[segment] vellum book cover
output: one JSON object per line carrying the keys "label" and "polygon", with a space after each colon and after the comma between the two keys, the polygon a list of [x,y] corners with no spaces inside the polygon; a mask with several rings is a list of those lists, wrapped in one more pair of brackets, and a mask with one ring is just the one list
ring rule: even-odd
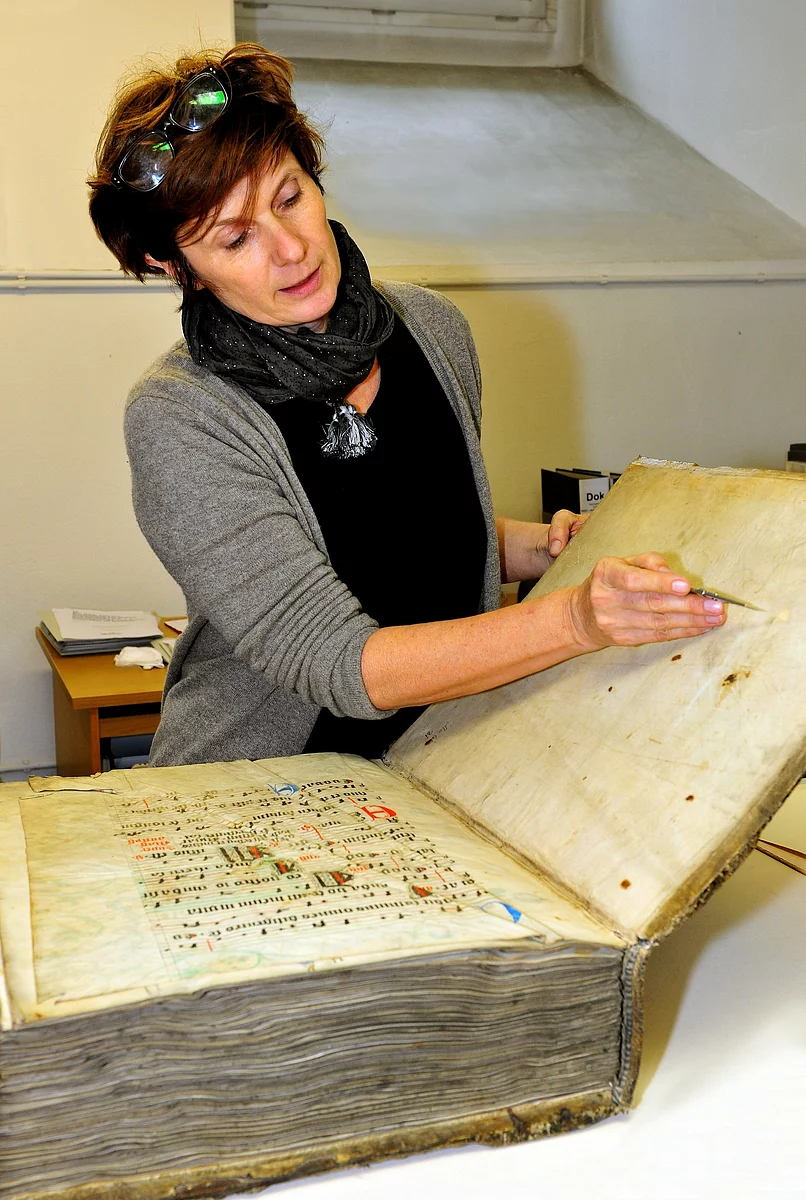
{"label": "vellum book cover", "polygon": [[467,1141],[507,1143],[582,1126],[629,1108],[641,1054],[641,976],[648,952],[740,862],[806,767],[805,475],[637,461],[618,482],[532,595],[581,582],[599,557],[659,550],[694,581],[756,605],[730,609],[728,624],[697,639],[592,654],[488,693],[431,706],[391,749],[383,764],[335,754],[43,779],[0,786],[0,1196],[112,1200],[225,1195],[313,1172]]}

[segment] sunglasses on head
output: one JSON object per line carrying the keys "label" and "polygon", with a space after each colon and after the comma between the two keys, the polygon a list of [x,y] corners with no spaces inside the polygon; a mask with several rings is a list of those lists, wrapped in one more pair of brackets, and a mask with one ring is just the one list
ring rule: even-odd
{"label": "sunglasses on head", "polygon": [[111,182],[118,187],[125,185],[139,192],[152,192],[161,185],[174,158],[175,151],[169,135],[173,127],[183,133],[194,133],[209,128],[228,106],[230,99],[230,87],[223,73],[213,68],[207,68],[191,78],[177,97],[162,125],[138,136],[122,156]]}

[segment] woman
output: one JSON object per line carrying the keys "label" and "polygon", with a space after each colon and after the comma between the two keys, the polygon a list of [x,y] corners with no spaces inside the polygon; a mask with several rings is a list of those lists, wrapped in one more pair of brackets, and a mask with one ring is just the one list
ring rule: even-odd
{"label": "woman", "polygon": [[547,526],[494,518],[479,446],[479,371],[472,339],[463,316],[443,296],[404,284],[372,285],[361,253],[341,226],[327,221],[321,185],[321,141],[292,103],[290,65],[258,46],[244,44],[224,54],[181,59],[173,72],[151,72],[121,92],[100,141],[90,207],[97,231],[126,271],[140,278],[164,271],[181,285],[184,341],[167,352],[134,387],[125,416],[135,510],[144,535],[185,593],[190,621],[171,662],[151,762],[159,765],[334,750],[377,756],[430,702],[484,690],[602,647],[695,636],[725,620],[721,604],[695,597],[658,554],[601,561],[583,585],[499,611],[499,582],[539,577],[577,529],[580,518],[563,511]]}

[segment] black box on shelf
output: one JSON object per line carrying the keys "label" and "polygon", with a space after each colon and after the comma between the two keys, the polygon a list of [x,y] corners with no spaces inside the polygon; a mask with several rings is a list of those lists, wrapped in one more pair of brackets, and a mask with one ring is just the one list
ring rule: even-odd
{"label": "black box on shelf", "polygon": [[544,522],[550,522],[552,515],[561,508],[580,513],[591,512],[607,493],[619,475],[582,469],[561,469],[553,470],[541,469],[542,507],[542,518]]}
{"label": "black box on shelf", "polygon": [[798,472],[806,472],[806,443],[791,443],[787,456],[786,470]]}

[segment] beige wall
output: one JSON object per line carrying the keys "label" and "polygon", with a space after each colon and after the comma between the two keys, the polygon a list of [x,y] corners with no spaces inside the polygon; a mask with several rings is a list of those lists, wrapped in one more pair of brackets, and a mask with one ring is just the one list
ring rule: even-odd
{"label": "beige wall", "polygon": [[799,0],[641,0],[588,0],[586,65],[606,83],[665,124],[704,155],[798,221],[806,225],[806,88],[803,81],[806,52],[806,6]]}
{"label": "beige wall", "polygon": [[803,394],[806,377],[806,283],[607,285],[505,288],[449,291],[471,322],[484,369],[484,450],[499,511],[534,520],[539,510],[539,467],[576,466],[621,471],[636,454],[708,464],[782,468],[790,441],[806,440]]}
{"label": "beige wall", "polygon": [[[54,763],[49,671],[32,637],[37,608],[63,604],[177,609],[182,603],[178,590],[156,561],[134,525],[120,428],[122,403],[131,382],[159,351],[178,336],[175,298],[163,288],[94,293],[17,291],[5,279],[0,294],[0,413],[2,417],[2,470],[0,474],[0,600],[0,764],[7,769]],[[176,54],[181,48],[232,40],[231,0],[135,0],[128,4],[95,0],[0,0],[6,82],[15,107],[0,125],[0,268],[6,276],[12,271],[104,270],[116,265],[95,236],[87,217],[85,181],[110,95],[120,74],[145,53]]]}
{"label": "beige wall", "polygon": [[0,294],[0,346],[4,424],[0,494],[4,516],[0,538],[3,584],[3,619],[0,637],[0,749],[5,769],[54,763],[50,672],[32,634],[38,609],[59,606],[152,609],[182,612],[183,598],[143,540],[133,518],[121,425],[123,401],[128,387],[160,351],[179,335],[175,298],[167,292],[137,294]]}
{"label": "beige wall", "polygon": [[85,180],[91,168],[95,146],[111,96],[120,77],[145,55],[160,54],[173,58],[180,50],[233,39],[232,0],[64,0],[0,0],[6,82],[14,109],[0,124],[0,162],[4,166],[5,235],[0,246],[0,265],[27,269],[108,268],[115,265],[87,221]]}

